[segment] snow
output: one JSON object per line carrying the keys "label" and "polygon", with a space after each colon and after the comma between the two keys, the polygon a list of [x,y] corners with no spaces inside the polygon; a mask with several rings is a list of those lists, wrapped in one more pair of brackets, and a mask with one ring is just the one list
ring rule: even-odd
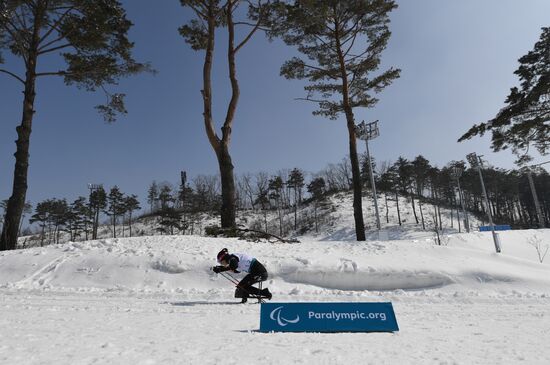
{"label": "snow", "polygon": [[[550,230],[500,231],[502,253],[496,255],[490,232],[447,235],[443,246],[436,245],[430,236],[399,240],[362,242],[327,240],[317,237],[301,238],[301,243],[286,244],[191,236],[156,236],[77,242],[0,253],[0,364],[174,364],[255,363],[270,364],[309,363],[332,364],[348,363],[375,364],[501,364],[505,363],[550,364],[550,349],[547,343],[550,333],[550,258],[541,264],[532,243],[534,237],[543,244],[550,241]],[[237,305],[230,282],[210,271],[218,251],[225,246],[234,252],[246,252],[258,258],[267,267],[270,276],[267,283],[277,302],[335,301],[392,301],[400,328],[398,333],[259,333],[259,305],[253,304]]]}

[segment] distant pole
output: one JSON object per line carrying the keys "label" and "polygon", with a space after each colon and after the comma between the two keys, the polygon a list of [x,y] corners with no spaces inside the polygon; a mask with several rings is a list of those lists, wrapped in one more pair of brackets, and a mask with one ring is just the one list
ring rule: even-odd
{"label": "distant pole", "polygon": [[380,135],[378,124],[378,120],[367,124],[363,121],[358,125],[356,126],[356,130],[357,138],[365,141],[366,145],[367,159],[369,166],[369,172],[373,195],[377,225],[377,229],[380,231],[381,227],[378,205],[377,200],[377,193],[376,189],[372,163],[370,155],[369,146],[368,141],[374,139]]}
{"label": "distant pole", "polygon": [[537,220],[538,220],[539,228],[544,228],[545,223],[544,225],[543,217],[540,205],[536,191],[534,182],[532,176],[532,168],[549,163],[550,163],[550,161],[546,161],[548,162],[545,162],[529,166],[526,168],[526,172],[528,179],[536,210]]}
{"label": "distant pole", "polygon": [[470,232],[468,216],[465,207],[462,191],[460,184],[460,176],[461,178],[463,172],[463,168],[460,166],[455,166],[452,170],[452,177],[456,180],[458,188],[459,195],[459,199],[461,206],[464,218],[464,224],[466,229],[468,233]]}
{"label": "distant pole", "polygon": [[544,225],[542,219],[542,215],[540,206],[533,179],[532,176],[531,172],[528,168],[527,173],[527,175],[530,187],[536,210],[537,219],[539,227],[539,228],[543,228]]}
{"label": "distant pole", "polygon": [[480,155],[479,157],[476,153],[472,153],[467,155],[468,160],[473,167],[477,168],[479,175],[481,183],[482,191],[484,195],[490,225],[495,246],[496,252],[499,253],[501,252],[501,249],[498,236],[495,231],[492,216],[491,208],[484,182],[481,169],[482,169],[482,160]]}

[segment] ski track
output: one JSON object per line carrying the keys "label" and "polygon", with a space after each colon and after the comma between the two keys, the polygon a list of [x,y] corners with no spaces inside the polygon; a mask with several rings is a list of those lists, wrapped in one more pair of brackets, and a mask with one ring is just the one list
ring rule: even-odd
{"label": "ski track", "polygon": [[[73,294],[38,291],[30,292],[0,290],[0,309],[3,314],[0,318],[0,364],[132,364],[239,364],[252,363],[273,364],[349,364],[546,364],[550,363],[550,352],[547,345],[550,325],[550,298],[500,298],[446,295],[437,297],[425,294],[411,295],[404,293],[378,299],[392,299],[401,331],[394,334],[339,333],[335,334],[301,333],[290,334],[257,332],[259,324],[259,308],[258,304],[236,305],[226,299],[207,295],[191,296],[153,296]],[[338,296],[309,297],[313,301],[340,300]],[[295,300],[290,297],[281,297],[282,301]]]}
{"label": "ski track", "polygon": [[27,278],[13,283],[14,287],[25,288],[34,288],[41,287],[47,284],[55,273],[58,268],[65,262],[76,255],[64,254],[59,256],[41,268],[36,271],[31,275]]}

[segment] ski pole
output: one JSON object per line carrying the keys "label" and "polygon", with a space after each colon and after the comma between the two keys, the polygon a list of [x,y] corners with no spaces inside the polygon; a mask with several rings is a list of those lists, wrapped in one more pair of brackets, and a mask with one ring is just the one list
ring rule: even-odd
{"label": "ski pole", "polygon": [[242,290],[251,298],[257,299],[262,303],[264,302],[261,295],[254,294],[239,284],[238,280],[228,273],[222,272],[220,272],[221,275],[236,286],[236,287],[241,289]]}

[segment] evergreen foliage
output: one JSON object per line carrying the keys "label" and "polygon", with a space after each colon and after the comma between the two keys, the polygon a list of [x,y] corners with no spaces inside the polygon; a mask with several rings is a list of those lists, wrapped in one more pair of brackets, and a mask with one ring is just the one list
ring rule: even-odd
{"label": "evergreen foliage", "polygon": [[487,132],[492,132],[492,148],[494,152],[510,148],[518,157],[516,163],[523,165],[532,160],[529,149],[532,145],[541,154],[547,154],[550,146],[550,27],[543,27],[540,39],[535,45],[533,50],[519,59],[520,66],[514,73],[519,77],[520,87],[512,87],[506,101],[506,106],[499,111],[496,117],[486,122],[474,126],[460,138],[459,142],[469,139],[475,136],[482,136]]}
{"label": "evergreen foliage", "polygon": [[[0,68],[0,74],[6,75],[18,81],[24,90],[22,121],[17,128],[16,155],[13,189],[8,205],[0,240],[0,250],[15,249],[26,196],[30,138],[34,113],[37,80],[43,77],[56,76],[63,77],[66,85],[74,85],[89,91],[103,90],[108,98],[105,104],[96,107],[107,122],[113,122],[117,113],[127,113],[124,104],[124,94],[107,92],[106,86],[116,85],[121,78],[151,70],[149,65],[136,62],[132,56],[133,43],[127,37],[131,24],[120,2],[115,0],[2,0],[0,4],[0,63],[5,61],[1,54],[7,51],[14,56],[9,60],[19,60],[20,64],[14,61]],[[61,62],[53,63],[44,58],[55,55]],[[54,64],[55,69],[43,69]],[[24,69],[24,77],[20,72]]]}
{"label": "evergreen foliage", "polygon": [[357,154],[354,109],[358,107],[372,108],[378,101],[374,95],[381,91],[399,77],[400,70],[391,68],[376,75],[380,65],[381,55],[387,44],[391,34],[389,30],[389,13],[398,6],[392,0],[351,0],[347,1],[329,0],[295,0],[289,4],[284,3],[276,9],[283,20],[271,30],[270,35],[281,37],[286,44],[296,47],[305,57],[295,57],[285,62],[281,68],[281,74],[288,79],[304,79],[310,82],[305,88],[307,95],[304,100],[316,103],[319,108],[312,113],[336,120],[342,113],[346,119],[349,137],[350,158],[354,193],[354,212],[356,236],[358,241],[366,240],[362,209],[362,188],[359,161]]}

